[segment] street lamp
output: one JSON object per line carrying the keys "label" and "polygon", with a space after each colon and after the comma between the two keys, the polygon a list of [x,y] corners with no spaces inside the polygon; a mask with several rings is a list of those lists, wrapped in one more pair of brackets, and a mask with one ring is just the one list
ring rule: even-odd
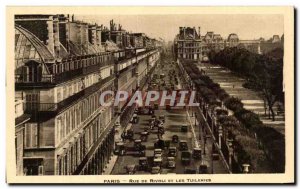
{"label": "street lamp", "polygon": [[213,158],[214,148],[214,144],[212,144],[212,155],[211,159],[212,163],[211,162],[212,171],[212,175],[214,171],[213,166],[213,160],[214,156]]}
{"label": "street lamp", "polygon": [[203,152],[205,156],[206,154],[206,150],[205,152],[206,144],[206,132],[204,132],[204,137],[203,135],[204,139],[204,147]]}
{"label": "street lamp", "polygon": [[218,132],[219,136],[219,146],[221,150],[221,144],[222,144],[221,140],[223,133],[222,125],[220,123],[218,130],[219,128]]}
{"label": "street lamp", "polygon": [[229,155],[228,162],[231,172],[232,170],[232,164],[233,150],[233,139],[229,138],[228,137],[227,141],[229,149]]}

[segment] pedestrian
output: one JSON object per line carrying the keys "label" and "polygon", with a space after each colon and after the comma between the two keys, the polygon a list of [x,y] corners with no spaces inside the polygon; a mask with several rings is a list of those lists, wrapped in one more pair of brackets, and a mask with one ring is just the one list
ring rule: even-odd
{"label": "pedestrian", "polygon": [[121,135],[122,142],[126,141],[125,140],[125,133],[124,131]]}

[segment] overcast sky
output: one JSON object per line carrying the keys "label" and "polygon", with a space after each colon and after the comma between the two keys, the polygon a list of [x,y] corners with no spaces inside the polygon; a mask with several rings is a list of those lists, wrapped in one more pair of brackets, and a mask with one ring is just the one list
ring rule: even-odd
{"label": "overcast sky", "polygon": [[268,39],[275,34],[282,36],[284,27],[282,15],[265,15],[261,14],[251,15],[202,15],[197,15],[97,15],[93,16],[89,15],[75,15],[76,20],[84,21],[90,23],[97,23],[108,27],[110,19],[114,19],[116,24],[120,23],[125,30],[133,32],[141,32],[145,33],[150,37],[156,38],[160,37],[167,41],[173,40],[176,34],[178,34],[180,26],[201,27],[201,35],[204,35],[208,31],[212,31],[220,35],[224,38],[227,38],[230,33],[237,33],[240,39],[257,39],[261,37]]}

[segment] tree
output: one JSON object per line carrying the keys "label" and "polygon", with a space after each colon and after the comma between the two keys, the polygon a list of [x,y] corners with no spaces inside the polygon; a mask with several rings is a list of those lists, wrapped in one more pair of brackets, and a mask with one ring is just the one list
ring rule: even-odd
{"label": "tree", "polygon": [[269,111],[269,117],[270,119],[272,115],[272,120],[275,121],[275,113],[273,108],[275,103],[280,100],[281,97],[283,93],[282,90],[282,82],[283,74],[282,76],[283,68],[281,63],[279,62],[269,58],[263,57],[261,57],[260,64],[256,64],[254,67],[252,74],[253,79],[265,101],[268,107]]}

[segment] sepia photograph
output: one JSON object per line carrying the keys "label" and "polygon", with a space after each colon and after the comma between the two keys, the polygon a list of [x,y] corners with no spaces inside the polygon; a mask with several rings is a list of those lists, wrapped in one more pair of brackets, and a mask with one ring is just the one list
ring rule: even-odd
{"label": "sepia photograph", "polygon": [[115,184],[128,183],[135,184],[182,183],[186,184],[233,183],[294,183],[294,177],[294,45],[294,7],[46,7],[7,7],[7,37],[6,90],[7,94],[6,173],[8,183],[94,183]]}

